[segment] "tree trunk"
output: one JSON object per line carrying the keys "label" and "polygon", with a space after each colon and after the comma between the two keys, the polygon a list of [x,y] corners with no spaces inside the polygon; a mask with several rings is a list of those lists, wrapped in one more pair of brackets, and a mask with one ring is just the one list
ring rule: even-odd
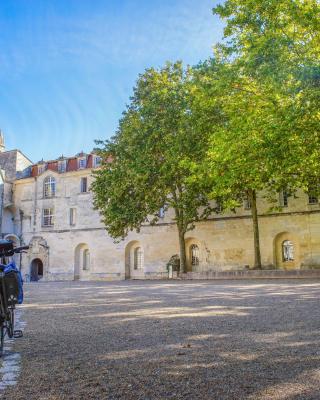
{"label": "tree trunk", "polygon": [[261,264],[261,259],[260,244],[259,233],[258,214],[257,210],[256,191],[254,190],[249,190],[249,195],[251,203],[251,207],[253,224],[254,244],[254,268],[257,269],[261,269],[262,265]]}
{"label": "tree trunk", "polygon": [[186,265],[186,257],[185,238],[185,234],[183,231],[181,232],[178,226],[179,236],[179,240],[180,258],[180,268],[179,273],[183,273],[187,272]]}

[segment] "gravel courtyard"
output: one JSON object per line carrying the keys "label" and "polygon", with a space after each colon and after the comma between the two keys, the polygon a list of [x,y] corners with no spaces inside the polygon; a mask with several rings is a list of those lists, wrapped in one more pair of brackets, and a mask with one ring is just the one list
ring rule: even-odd
{"label": "gravel courtyard", "polygon": [[0,390],[0,397],[7,400],[106,399],[272,399],[320,399],[320,282],[301,280],[261,281],[198,281],[178,282],[156,281],[131,281],[112,283],[97,282],[39,283],[25,285],[25,303],[20,309],[20,318],[25,325],[23,338],[15,340],[11,350],[7,350],[9,359],[18,354],[20,364],[16,386],[7,386]]}

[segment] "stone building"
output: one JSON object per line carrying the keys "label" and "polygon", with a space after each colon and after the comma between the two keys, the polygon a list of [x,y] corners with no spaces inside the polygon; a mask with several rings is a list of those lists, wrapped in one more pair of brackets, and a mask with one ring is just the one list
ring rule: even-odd
{"label": "stone building", "polygon": [[[12,238],[18,243],[29,244],[31,249],[20,260],[22,272],[33,279],[54,280],[111,280],[118,279],[168,277],[166,265],[171,256],[178,253],[179,246],[176,228],[170,210],[162,214],[160,221],[156,226],[144,226],[139,234],[132,232],[124,242],[116,243],[109,237],[100,221],[99,213],[93,209],[90,187],[92,180],[92,169],[99,167],[100,161],[99,157],[93,153],[88,154],[80,153],[74,157],[61,157],[56,160],[39,162],[34,164],[18,150],[4,151],[3,136],[0,137],[1,146],[0,161],[2,185],[2,209],[1,228],[2,236]],[[261,195],[258,200],[260,213],[259,219],[262,263],[265,267],[285,269],[300,269],[320,266],[320,207],[316,197],[300,192],[293,198],[282,192],[278,198],[282,211],[269,212],[270,207]],[[252,222],[250,214],[250,204],[246,203],[235,212],[213,215],[209,221],[198,223],[195,229],[187,234],[186,246],[188,270],[194,272],[211,271],[241,270],[254,265]]]}
{"label": "stone building", "polygon": [[[21,243],[20,238],[21,229],[20,222],[22,219],[20,213],[22,210],[17,209],[14,203],[13,197],[14,183],[17,179],[29,174],[28,168],[33,164],[20,150],[15,150],[5,151],[5,146],[3,134],[0,129],[0,230],[2,237],[13,241],[17,246]],[[18,260],[20,264],[20,256]]]}

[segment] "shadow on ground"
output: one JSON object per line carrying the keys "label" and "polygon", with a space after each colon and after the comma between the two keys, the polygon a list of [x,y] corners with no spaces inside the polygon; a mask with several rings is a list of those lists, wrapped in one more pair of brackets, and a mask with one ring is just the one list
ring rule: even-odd
{"label": "shadow on ground", "polygon": [[5,392],[5,399],[38,399],[42,400],[71,399],[278,399],[320,399],[320,309],[319,305],[320,285],[319,281],[290,280],[286,281],[159,282],[155,281],[136,281],[113,283],[76,282],[30,284],[26,286],[26,301],[23,307],[23,318],[27,323],[23,339],[16,341],[15,348],[22,356],[22,370],[18,384]]}

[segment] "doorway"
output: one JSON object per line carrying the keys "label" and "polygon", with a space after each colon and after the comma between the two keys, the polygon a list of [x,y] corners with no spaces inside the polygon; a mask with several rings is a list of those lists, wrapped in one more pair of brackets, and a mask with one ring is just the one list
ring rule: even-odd
{"label": "doorway", "polygon": [[38,281],[43,278],[43,262],[39,259],[37,258],[32,261],[30,269],[30,280],[36,282],[34,281]]}

